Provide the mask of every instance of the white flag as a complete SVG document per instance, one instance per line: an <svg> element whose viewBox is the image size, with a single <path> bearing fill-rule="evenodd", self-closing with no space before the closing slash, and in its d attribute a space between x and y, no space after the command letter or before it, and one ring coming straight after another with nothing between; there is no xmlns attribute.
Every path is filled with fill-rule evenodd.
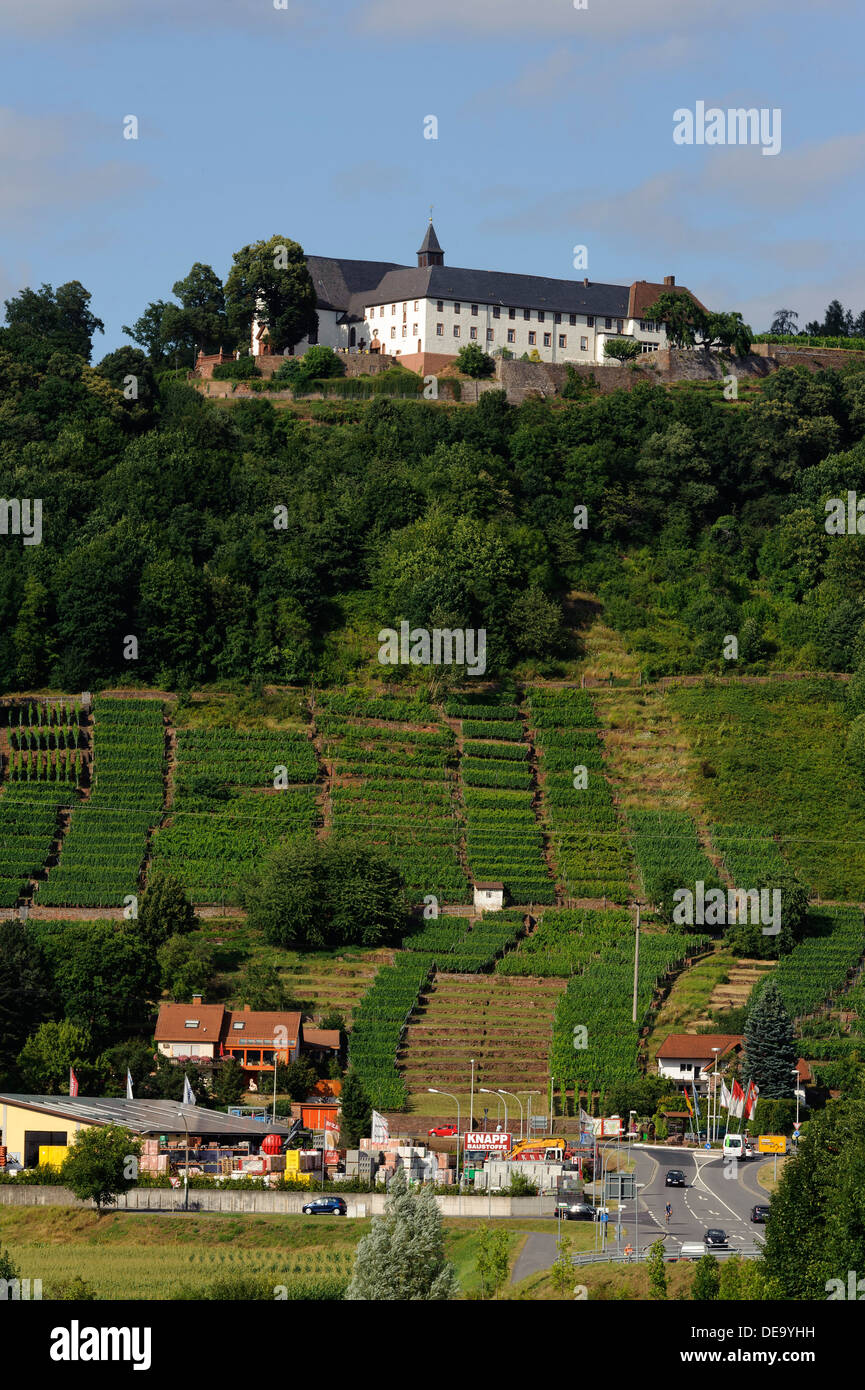
<svg viewBox="0 0 865 1390"><path fill-rule="evenodd" d="M729 1111L732 1103L732 1094L727 1088L725 1082L722 1081L720 1100L720 1105Z"/></svg>
<svg viewBox="0 0 865 1390"><path fill-rule="evenodd" d="M378 1143L383 1143L389 1141L389 1126L386 1118L377 1111L373 1109L372 1114L371 1137L372 1141Z"/></svg>
<svg viewBox="0 0 865 1390"><path fill-rule="evenodd" d="M126 1098L130 1100L134 1099L133 1090L133 1082L129 1068L127 1070L126 1094Z"/></svg>
<svg viewBox="0 0 865 1390"><path fill-rule="evenodd" d="M184 1086L182 1102L184 1104L195 1105L196 1103L195 1097L187 1075L184 1072Z"/></svg>
<svg viewBox="0 0 865 1390"><path fill-rule="evenodd" d="M581 1132L592 1131L593 1123L591 1118L587 1112L581 1107L579 1111L580 1127Z"/></svg>

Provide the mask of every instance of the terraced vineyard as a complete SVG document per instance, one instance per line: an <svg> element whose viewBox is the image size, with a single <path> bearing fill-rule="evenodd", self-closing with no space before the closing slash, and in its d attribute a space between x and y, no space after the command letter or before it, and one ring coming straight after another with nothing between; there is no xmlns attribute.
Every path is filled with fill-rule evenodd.
<svg viewBox="0 0 865 1390"><path fill-rule="evenodd" d="M35 901L41 906L122 907L126 896L137 894L150 829L160 821L163 799L164 728L161 702L151 700L98 697L93 702L93 760L90 798L74 807L57 866L50 871L46 882L39 885Z"/></svg>
<svg viewBox="0 0 865 1390"><path fill-rule="evenodd" d="M597 731L598 721L589 695L581 690L551 691L537 687L529 690L528 701L535 745L538 750L545 816L550 828L551 845L558 872L569 898L609 898L614 904L628 901L630 872L627 845L615 813L610 787L605 774L602 744ZM583 769L587 780L586 786L574 786Z"/></svg>
<svg viewBox="0 0 865 1390"><path fill-rule="evenodd" d="M776 982L788 1011L795 1020L811 1013L844 988L865 952L865 927L862 910L852 907L826 907L809 910L809 931L814 933L798 943L789 954L780 959L771 977ZM763 982L754 988L759 991Z"/></svg>
<svg viewBox="0 0 865 1390"><path fill-rule="evenodd" d="M50 783L14 782L5 785L0 796L0 907L11 909L28 889L30 879L41 872L57 833L59 809L72 804L72 791Z"/></svg>
<svg viewBox="0 0 865 1390"><path fill-rule="evenodd" d="M662 903L668 908L672 906L672 893L679 888L695 893L695 882L702 881L707 889L721 886L718 874L702 848L693 821L686 813L677 811L631 811L628 816L632 844L645 898L656 906Z"/></svg>

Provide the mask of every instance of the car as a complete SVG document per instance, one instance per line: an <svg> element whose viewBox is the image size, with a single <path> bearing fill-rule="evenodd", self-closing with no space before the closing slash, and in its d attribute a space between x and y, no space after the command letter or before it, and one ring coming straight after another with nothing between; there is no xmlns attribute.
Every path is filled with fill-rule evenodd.
<svg viewBox="0 0 865 1390"><path fill-rule="evenodd" d="M726 1232L719 1228L711 1228L706 1231L704 1239L707 1247L712 1248L724 1248L728 1247L728 1240Z"/></svg>
<svg viewBox="0 0 865 1390"><path fill-rule="evenodd" d="M304 1205L302 1209L304 1214L309 1215L324 1214L347 1215L347 1206L345 1200L340 1197L319 1197Z"/></svg>
<svg viewBox="0 0 865 1390"><path fill-rule="evenodd" d="M752 1223L766 1224L765 1223L769 1214L770 1208L768 1204L758 1204L752 1207L751 1212L750 1219Z"/></svg>
<svg viewBox="0 0 865 1390"><path fill-rule="evenodd" d="M595 1220L598 1214L597 1210L591 1203L583 1201L570 1202L565 1200L557 1203L556 1212L565 1220Z"/></svg>
<svg viewBox="0 0 865 1390"><path fill-rule="evenodd" d="M441 1137L451 1137L457 1134L457 1129L456 1125L439 1125L428 1130L428 1136Z"/></svg>
<svg viewBox="0 0 865 1390"><path fill-rule="evenodd" d="M665 1177L665 1187L670 1187L672 1186L683 1187L687 1186L684 1174L681 1170L667 1170Z"/></svg>

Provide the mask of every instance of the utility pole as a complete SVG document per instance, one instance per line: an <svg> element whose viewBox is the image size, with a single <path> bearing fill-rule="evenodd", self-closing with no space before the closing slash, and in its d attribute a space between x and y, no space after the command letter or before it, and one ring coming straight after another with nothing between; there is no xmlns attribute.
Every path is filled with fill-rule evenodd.
<svg viewBox="0 0 865 1390"><path fill-rule="evenodd" d="M638 903L636 908L635 945L634 970L633 995L633 1003L632 1020L636 1025L637 1021L638 985L639 959L640 906Z"/></svg>

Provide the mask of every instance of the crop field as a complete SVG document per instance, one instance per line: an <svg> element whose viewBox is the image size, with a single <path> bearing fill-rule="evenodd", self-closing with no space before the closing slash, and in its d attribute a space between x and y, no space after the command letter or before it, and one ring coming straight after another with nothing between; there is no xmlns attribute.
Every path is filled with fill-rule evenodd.
<svg viewBox="0 0 865 1390"><path fill-rule="evenodd" d="M0 907L13 907L30 878L41 871L57 832L57 814L60 807L72 804L72 792L50 783L16 782L4 786L0 798Z"/></svg>
<svg viewBox="0 0 865 1390"><path fill-rule="evenodd" d="M757 828L739 823L723 825L712 825L709 830L712 843L723 856L724 863L734 885L742 888L757 887L763 876L780 872L789 872L790 867L781 853L777 843L769 834Z"/></svg>
<svg viewBox="0 0 865 1390"><path fill-rule="evenodd" d="M559 965L570 964L568 986L557 1007L549 1066L558 1083L589 1091L636 1075L639 1029L647 1019L656 984L671 972L681 969L687 959L708 942L708 937L680 932L641 932L636 1025L632 1020L634 953L634 925L628 912L616 910L604 912L588 911L545 914L541 947L531 948L540 931L521 945L518 955L528 951L540 963L545 953ZM585 1037L575 1032L578 1027L586 1029Z"/></svg>
<svg viewBox="0 0 865 1390"><path fill-rule="evenodd" d="M721 822L735 821L777 838L780 851L813 893L832 901L865 902L865 792L858 769L851 762L846 746L849 723L843 683L828 679L743 687L714 685L671 690L668 699L680 715L693 748L711 775L702 779L699 792L711 819Z"/></svg>
<svg viewBox="0 0 865 1390"><path fill-rule="evenodd" d="M319 774L313 745L302 729L247 731L196 728L178 730L176 778L180 790L195 790L201 779L241 787L272 787L280 783L313 783Z"/></svg>
<svg viewBox="0 0 865 1390"><path fill-rule="evenodd" d="M695 882L702 881L707 888L720 886L718 876L699 841L694 823L686 813L677 811L631 811L628 815L631 841L645 896L653 904L671 905L673 890L680 888L695 892Z"/></svg>
<svg viewBox="0 0 865 1390"><path fill-rule="evenodd" d="M549 691L544 689L531 689L527 698L538 752L545 813L549 826L555 863L569 898L608 898L620 904L628 900L630 875L628 849L615 811L604 767L602 746L597 730L598 720L588 694L580 690ZM575 771L584 767L588 784L583 788L574 787Z"/></svg>
<svg viewBox="0 0 865 1390"><path fill-rule="evenodd" d="M865 927L862 910L852 907L824 907L809 910L809 931L814 933L797 943L790 953L780 958L771 978L777 984L789 1013L796 1019L813 1012L831 997L842 991L865 951Z"/></svg>
<svg viewBox="0 0 865 1390"><path fill-rule="evenodd" d="M125 896L137 893L149 830L161 820L163 797L164 735L162 704L155 700L95 698L94 703L92 786L90 797L73 808L68 832L62 843L59 864L50 871L47 881L39 886L36 900L40 906L82 906L121 907Z"/></svg>
<svg viewBox="0 0 865 1390"><path fill-rule="evenodd" d="M322 738L325 761L330 765L332 776L331 806L334 833L343 833L384 850L404 876L408 889L416 901L432 895L440 902L465 902L468 884L459 857L460 827L453 734L429 707L386 696L376 701L329 694L318 699L315 724ZM424 728L398 727L412 715ZM385 727L364 720L387 720Z"/></svg>

